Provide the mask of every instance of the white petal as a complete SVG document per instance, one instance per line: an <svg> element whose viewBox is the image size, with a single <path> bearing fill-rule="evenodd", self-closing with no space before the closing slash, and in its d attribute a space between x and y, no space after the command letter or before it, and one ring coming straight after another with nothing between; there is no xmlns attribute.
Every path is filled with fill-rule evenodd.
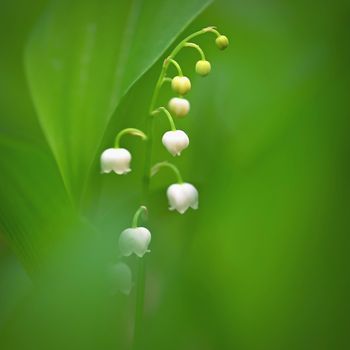
<svg viewBox="0 0 350 350"><path fill-rule="evenodd" d="M129 256L132 254L133 250L133 229L130 228L125 230L120 234L119 241L119 247L120 253L124 256Z"/></svg>
<svg viewBox="0 0 350 350"><path fill-rule="evenodd" d="M123 148L111 148L104 151L101 156L101 173L108 173L112 171L118 174L124 174L130 172L130 167L131 155L129 151Z"/></svg>
<svg viewBox="0 0 350 350"><path fill-rule="evenodd" d="M188 197L190 205L190 207L194 209L198 209L198 192L196 188L191 184L187 183L184 183L183 185Z"/></svg>
<svg viewBox="0 0 350 350"><path fill-rule="evenodd" d="M149 230L143 227L138 227L134 228L128 228L122 232L119 238L119 249L122 255L128 256L134 253L138 256L141 257L149 251L148 246L151 240L151 234Z"/></svg>
<svg viewBox="0 0 350 350"><path fill-rule="evenodd" d="M188 147L189 143L189 139L187 135L184 131L180 130L176 130L174 131L169 131L164 134L162 138L162 143L173 156L180 155L182 150L183 150Z"/></svg>
<svg viewBox="0 0 350 350"><path fill-rule="evenodd" d="M182 214L190 207L194 209L198 209L198 192L194 186L188 183L181 184L174 184L170 186L167 191L167 195L170 207L168 208L171 210L176 210Z"/></svg>

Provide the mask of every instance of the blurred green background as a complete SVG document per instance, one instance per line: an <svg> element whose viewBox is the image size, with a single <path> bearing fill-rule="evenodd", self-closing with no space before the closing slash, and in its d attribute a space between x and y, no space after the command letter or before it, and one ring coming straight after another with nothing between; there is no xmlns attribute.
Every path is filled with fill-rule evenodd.
<svg viewBox="0 0 350 350"><path fill-rule="evenodd" d="M147 269L142 349L225 350L296 349L341 350L350 348L349 263L349 68L349 1L216 1L182 0L88 1L1 0L0 23L0 149L1 163L0 182L0 349L130 349L132 340L135 299L135 287L129 296L111 294L107 266L117 262L117 241L119 233L130 225L132 216L139 205L145 144L135 138L124 138L124 146L133 153L132 172L126 177L99 174L99 153L111 146L116 132L125 127L145 128L148 106L163 60L175 43L196 30L213 24L230 39L230 46L224 53L216 49L213 34L194 40L201 45L212 65L212 73L205 78L195 76L193 67L199 55L191 50L181 52L177 59L192 81L191 112L187 118L175 122L190 135L191 145L180 158L172 159L161 144L161 134L169 128L165 118L156 119L153 162L169 159L179 166L186 181L195 184L200 194L199 210L180 214L168 211L165 189L176 180L170 172L163 171L152 180L148 220L143 224L152 231L151 253L145 257ZM173 93L165 86L159 100L164 104ZM137 258L123 259L132 269L135 280Z"/></svg>

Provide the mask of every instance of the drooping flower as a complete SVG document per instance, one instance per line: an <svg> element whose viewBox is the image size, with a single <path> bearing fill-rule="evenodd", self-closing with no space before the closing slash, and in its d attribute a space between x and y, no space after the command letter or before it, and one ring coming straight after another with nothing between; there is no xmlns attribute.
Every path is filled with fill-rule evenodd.
<svg viewBox="0 0 350 350"><path fill-rule="evenodd" d="M175 76L172 80L171 85L173 90L179 94L182 95L184 95L191 90L191 83L189 78L185 76Z"/></svg>
<svg viewBox="0 0 350 350"><path fill-rule="evenodd" d="M205 60L199 60L196 64L195 69L197 74L201 75L202 76L206 76L210 73L211 69L211 65L209 61Z"/></svg>
<svg viewBox="0 0 350 350"><path fill-rule="evenodd" d="M170 110L174 114L179 117L183 117L187 115L189 112L190 108L190 104L188 100L184 98L181 98L175 97L170 100L168 105Z"/></svg>
<svg viewBox="0 0 350 350"><path fill-rule="evenodd" d="M176 210L182 214L190 207L194 209L198 209L198 192L196 188L192 184L186 183L179 183L170 185L167 190L167 195L169 203L169 210Z"/></svg>
<svg viewBox="0 0 350 350"><path fill-rule="evenodd" d="M147 228L143 227L135 227L133 228L128 228L123 231L120 235L119 240L119 249L120 253L124 256L129 256L133 253L142 258L144 254L151 250L147 250L151 240L151 233Z"/></svg>
<svg viewBox="0 0 350 350"><path fill-rule="evenodd" d="M130 166L131 156L130 152L126 149L122 148L109 148L104 151L101 156L101 173L109 173L113 171L117 174L122 175L120 174L125 174L131 171Z"/></svg>
<svg viewBox="0 0 350 350"><path fill-rule="evenodd" d="M173 130L165 133L162 138L162 142L163 144L170 153L174 156L179 156L181 153L181 151L188 147L189 143L189 139L187 135L184 131L180 130Z"/></svg>
<svg viewBox="0 0 350 350"><path fill-rule="evenodd" d="M113 265L110 267L111 289L111 294L115 294L119 291L124 294L129 295L131 291L132 287L132 273L130 268L126 263L122 262L118 262L118 263Z"/></svg>

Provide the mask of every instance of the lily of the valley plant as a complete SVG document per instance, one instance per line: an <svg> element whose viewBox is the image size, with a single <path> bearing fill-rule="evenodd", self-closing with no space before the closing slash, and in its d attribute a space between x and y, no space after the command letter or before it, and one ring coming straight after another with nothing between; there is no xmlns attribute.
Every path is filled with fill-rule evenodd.
<svg viewBox="0 0 350 350"><path fill-rule="evenodd" d="M140 137L146 142L145 172L143 186L143 201L134 216L131 227L127 228L119 235L118 255L124 259L134 254L140 258L138 281L135 324L135 343L139 342L138 338L140 333L143 305L144 275L144 267L141 258L150 252L149 247L151 240L151 232L146 228L137 225L141 214L147 211L146 204L148 200L149 185L151 177L161 169L166 167L171 169L176 176L177 182L170 185L166 192L169 205L169 209L184 214L189 208L198 209L198 192L194 185L184 182L178 168L173 164L167 161L163 161L151 166L152 157L153 123L154 119L162 115L168 118L170 129L162 135L162 142L164 146L172 156L180 156L190 143L190 139L185 131L176 129L173 117L182 118L186 117L190 111L190 103L184 96L191 90L192 86L190 79L184 75L180 64L175 59L178 53L185 48L195 49L199 55L199 59L195 64L195 72L205 78L211 71L211 65L200 46L190 41L196 37L208 33L212 33L216 35L215 43L220 50L227 48L229 44L228 38L220 33L213 27L207 27L190 35L178 44L163 63L159 78L156 84L150 106L147 123L148 129L146 133L134 128L128 128L121 131L117 134L113 148L106 149L101 156L101 173L108 173L113 172L119 175L128 174L132 169L131 165L132 155L127 149L120 147L121 138L125 135L132 135ZM131 271L125 262L119 262L114 271L120 271L122 281L120 290L125 293L129 293L132 285ZM163 105L158 105L158 95L165 82L170 82L171 87L176 95ZM175 67L177 73L175 77L168 76L168 70L171 65Z"/></svg>

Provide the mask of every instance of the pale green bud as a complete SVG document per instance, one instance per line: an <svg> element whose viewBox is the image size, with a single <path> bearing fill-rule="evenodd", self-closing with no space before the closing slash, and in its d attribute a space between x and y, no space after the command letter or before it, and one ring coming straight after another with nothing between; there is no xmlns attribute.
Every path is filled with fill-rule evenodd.
<svg viewBox="0 0 350 350"><path fill-rule="evenodd" d="M199 60L196 64L195 71L196 69L196 73L202 76L206 76L210 73L211 69L211 65L209 61L203 60Z"/></svg>
<svg viewBox="0 0 350 350"><path fill-rule="evenodd" d="M190 79L184 76L175 76L172 80L171 85L173 90L178 93L178 94L183 95L190 91L191 89L191 84Z"/></svg>
<svg viewBox="0 0 350 350"><path fill-rule="evenodd" d="M229 44L229 41L227 37L223 35L221 35L216 38L216 43L217 47L221 50L223 50L227 48Z"/></svg>

